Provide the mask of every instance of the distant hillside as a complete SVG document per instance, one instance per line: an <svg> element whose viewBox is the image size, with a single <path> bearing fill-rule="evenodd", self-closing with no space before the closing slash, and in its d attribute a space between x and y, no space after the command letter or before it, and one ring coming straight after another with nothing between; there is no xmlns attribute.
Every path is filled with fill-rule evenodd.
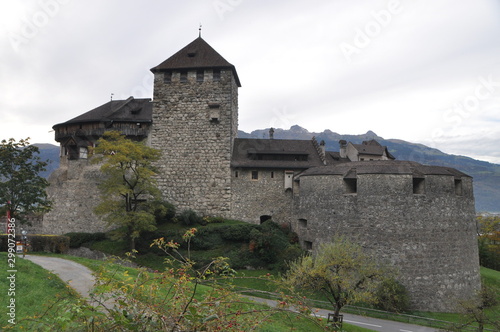
<svg viewBox="0 0 500 332"><path fill-rule="evenodd" d="M422 145L395 139L387 140L378 136L372 131L359 135L343 135L327 130L320 133L310 132L303 128L296 125L287 130L281 129L275 129L274 134L274 139L311 139L314 135L318 141L324 140L326 144L326 149L332 151L339 151L339 145L338 141L342 139L358 144L365 140L375 139L383 145L386 145L391 153L399 160L409 160L429 165L434 165L452 167L470 175L474 178L474 192L476 200L476 210L479 212L500 212L500 165L477 160L467 157L447 154L433 148ZM238 132L238 136L242 138L269 138L269 129L254 130L250 134L240 131Z"/></svg>
<svg viewBox="0 0 500 332"><path fill-rule="evenodd" d="M390 152L399 160L410 160L425 164L453 167L474 177L474 190L476 201L476 211L481 212L500 212L500 165L477 160L464 156L450 155L421 144L417 144L395 139L387 140L378 136L372 131L359 135L343 135L327 130L320 133L313 133L299 126L292 126L289 130L275 129L274 134L274 139L310 139L314 136L320 141L325 140L327 150L334 151L339 151L339 140L343 139L358 144L365 140L375 139L384 145L388 146ZM39 147L42 160L49 160L50 164L41 176L48 177L52 171L59 167L59 147L51 144L34 144ZM268 128L247 133L239 131L238 138L269 138Z"/></svg>
<svg viewBox="0 0 500 332"><path fill-rule="evenodd" d="M40 153L40 157L42 161L48 161L48 165L45 172L41 172L40 175L46 178L56 169L59 167L59 152L60 150L58 146L50 144L40 144L32 144L39 148Z"/></svg>

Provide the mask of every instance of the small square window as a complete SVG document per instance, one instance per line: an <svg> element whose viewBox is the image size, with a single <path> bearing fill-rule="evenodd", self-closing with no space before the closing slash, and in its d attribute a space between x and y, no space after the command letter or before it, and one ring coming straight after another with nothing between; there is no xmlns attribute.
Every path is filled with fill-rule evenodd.
<svg viewBox="0 0 500 332"><path fill-rule="evenodd" d="M313 248L313 243L310 241L304 241L303 244L304 244L304 248L307 250L312 250Z"/></svg>
<svg viewBox="0 0 500 332"><path fill-rule="evenodd" d="M307 226L307 219L299 219L298 222L299 220L299 225L304 228L308 227Z"/></svg>
<svg viewBox="0 0 500 332"><path fill-rule="evenodd" d="M344 178L344 185L346 194L353 194L357 193L357 179L355 178Z"/></svg>
<svg viewBox="0 0 500 332"><path fill-rule="evenodd" d="M425 194L425 179L423 178L413 178L413 194Z"/></svg>
<svg viewBox="0 0 500 332"><path fill-rule="evenodd" d="M252 171L251 174L251 179L254 180L258 180L258 171Z"/></svg>

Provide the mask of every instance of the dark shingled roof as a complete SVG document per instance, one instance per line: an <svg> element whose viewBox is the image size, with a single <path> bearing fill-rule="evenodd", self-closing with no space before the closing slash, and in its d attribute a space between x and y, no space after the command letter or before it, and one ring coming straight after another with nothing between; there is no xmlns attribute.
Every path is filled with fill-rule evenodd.
<svg viewBox="0 0 500 332"><path fill-rule="evenodd" d="M126 100L117 100L111 101L85 113L63 123L57 124L53 126L53 129L63 125L84 123L101 122L108 122L112 121L117 122L126 122L149 123L152 121L152 104L151 99L136 99L130 97Z"/></svg>
<svg viewBox="0 0 500 332"><path fill-rule="evenodd" d="M369 141L365 141L364 140L362 144L352 144L360 154L373 155L378 156L382 156L386 151L386 155L391 159L395 159L395 157L391 154L389 152L386 146L383 146L375 140L371 140Z"/></svg>
<svg viewBox="0 0 500 332"><path fill-rule="evenodd" d="M337 165L310 168L302 173L301 176L328 175L340 175L345 176L354 172L359 175L360 174L405 174L412 175L419 177L426 175L446 175L453 176L457 178L466 177L470 177L470 176L453 168L448 167L423 165L419 163L411 161L387 160L377 160L375 161L360 161L335 164Z"/></svg>
<svg viewBox="0 0 500 332"><path fill-rule="evenodd" d="M270 139L251 139L235 138L234 143L231 167L252 168L305 169L312 167L324 165L314 145L312 140L292 140ZM289 155L302 156L307 155L307 161L303 160L260 160L256 159L256 155Z"/></svg>
<svg viewBox="0 0 500 332"><path fill-rule="evenodd" d="M152 73L157 72L173 70L194 69L228 69L232 70L235 79L238 86L241 87L239 79L234 65L233 65L226 60L205 41L200 36L198 38L161 63L157 66L151 69Z"/></svg>

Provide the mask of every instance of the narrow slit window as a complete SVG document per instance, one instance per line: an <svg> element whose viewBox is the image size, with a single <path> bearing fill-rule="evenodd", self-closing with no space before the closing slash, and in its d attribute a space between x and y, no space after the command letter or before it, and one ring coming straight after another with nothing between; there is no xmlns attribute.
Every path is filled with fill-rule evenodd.
<svg viewBox="0 0 500 332"><path fill-rule="evenodd" d="M237 178L239 177L239 172L237 171L236 170L234 174L236 179Z"/></svg>
<svg viewBox="0 0 500 332"><path fill-rule="evenodd" d="M251 179L254 180L258 180L258 171L252 171L251 174Z"/></svg>
<svg viewBox="0 0 500 332"><path fill-rule="evenodd" d="M462 196L463 193L462 188L462 183L461 179L456 179L454 180L455 190L455 194L458 196Z"/></svg>
<svg viewBox="0 0 500 332"><path fill-rule="evenodd" d="M274 178L274 171L271 171L270 177L273 178Z"/></svg>

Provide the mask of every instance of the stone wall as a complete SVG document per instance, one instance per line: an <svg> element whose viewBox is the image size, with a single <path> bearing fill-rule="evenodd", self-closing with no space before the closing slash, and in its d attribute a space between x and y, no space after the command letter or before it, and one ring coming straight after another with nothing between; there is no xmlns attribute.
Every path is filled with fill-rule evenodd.
<svg viewBox="0 0 500 332"><path fill-rule="evenodd" d="M462 190L457 194L453 176L435 175L425 175L425 194L414 194L412 174L357 174L357 193L346 193L346 186L342 175L325 175L305 176L300 178L300 204L295 227L301 239L314 249L321 242L330 241L335 234L345 234L370 251L378 258L399 268L398 278L412 294L412 306L416 309L434 311L452 311L456 309L457 300L474 294L480 287L478 252L475 234L475 214L472 190L472 178L461 177Z"/></svg>
<svg viewBox="0 0 500 332"><path fill-rule="evenodd" d="M232 218L252 223L260 223L260 216L270 216L276 222L288 222L293 220L294 199L294 195L291 189L285 190L285 170L275 170L261 169L257 170L245 169L233 169L232 180ZM252 171L258 172L258 179L252 179Z"/></svg>
<svg viewBox="0 0 500 332"><path fill-rule="evenodd" d="M230 165L233 140L237 132L237 86L231 70L221 70L219 81L213 81L212 70L205 70L203 82L197 81L196 71L188 71L187 82L180 82L180 72L173 71L170 82L164 82L164 73L155 73L154 91L153 124L151 135L151 147L162 150L162 156L157 165L159 169L158 184L164 198L175 205L179 211L190 208L201 214L229 217L230 213L231 197L231 174Z"/></svg>
<svg viewBox="0 0 500 332"><path fill-rule="evenodd" d="M64 234L70 232L102 232L109 229L104 221L103 221L93 213L94 208L99 204L100 193L97 185L101 182L102 174L99 169L100 165L92 165L87 159L73 160L68 161L63 157L59 168L53 172L49 178L50 185L47 190L48 196L53 203L52 210L44 215L43 220L43 228L42 232L46 234Z"/></svg>

